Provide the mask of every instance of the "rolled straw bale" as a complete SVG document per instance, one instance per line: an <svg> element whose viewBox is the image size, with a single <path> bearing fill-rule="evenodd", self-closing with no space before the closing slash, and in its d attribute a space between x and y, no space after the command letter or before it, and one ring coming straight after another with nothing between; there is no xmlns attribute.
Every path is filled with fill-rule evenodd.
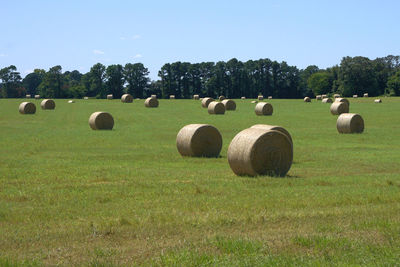
<svg viewBox="0 0 400 267"><path fill-rule="evenodd" d="M333 102L331 98L324 98L323 100L322 98L322 103L332 103Z"/></svg>
<svg viewBox="0 0 400 267"><path fill-rule="evenodd" d="M156 99L157 97L158 96L154 94L150 96L152 97L150 98L152 98Z"/></svg>
<svg viewBox="0 0 400 267"><path fill-rule="evenodd" d="M146 99L145 102L145 107L155 108L158 107L159 103L157 99L158 98L154 98L150 97Z"/></svg>
<svg viewBox="0 0 400 267"><path fill-rule="evenodd" d="M268 96L268 99L273 99L273 97L272 96Z"/></svg>
<svg viewBox="0 0 400 267"><path fill-rule="evenodd" d="M233 172L237 175L245 175L254 176L258 175L285 176L290 169L293 159L293 147L288 137L284 134L275 130L268 130L253 128L249 128L238 133L230 143L227 154L229 164Z"/></svg>
<svg viewBox="0 0 400 267"><path fill-rule="evenodd" d="M208 113L211 114L219 114L221 115L225 113L225 106L221 102L213 101L208 106Z"/></svg>
<svg viewBox="0 0 400 267"><path fill-rule="evenodd" d="M332 115L339 115L343 113L348 113L349 111L349 106L344 102L333 102L330 107L330 111Z"/></svg>
<svg viewBox="0 0 400 267"><path fill-rule="evenodd" d="M322 96L320 95L316 95L316 100L322 100Z"/></svg>
<svg viewBox="0 0 400 267"><path fill-rule="evenodd" d="M358 98L358 95L353 95L353 98Z"/></svg>
<svg viewBox="0 0 400 267"><path fill-rule="evenodd" d="M109 100L112 100L113 99L113 95L111 94L109 94L105 97Z"/></svg>
<svg viewBox="0 0 400 267"><path fill-rule="evenodd" d="M203 108L207 108L210 103L214 101L214 99L210 97L206 97L202 99L202 106Z"/></svg>
<svg viewBox="0 0 400 267"><path fill-rule="evenodd" d="M325 94L324 94L320 96L322 97L322 99L329 97Z"/></svg>
<svg viewBox="0 0 400 267"><path fill-rule="evenodd" d="M40 99L40 95L35 95L34 98L36 99Z"/></svg>
<svg viewBox="0 0 400 267"><path fill-rule="evenodd" d="M133 101L133 96L129 94L123 94L121 97L121 102L126 103L132 103Z"/></svg>
<svg viewBox="0 0 400 267"><path fill-rule="evenodd" d="M309 97L305 97L304 100L304 102L311 102L311 98Z"/></svg>
<svg viewBox="0 0 400 267"><path fill-rule="evenodd" d="M251 104L258 103L258 101L254 100L250 102L253 103Z"/></svg>
<svg viewBox="0 0 400 267"><path fill-rule="evenodd" d="M242 95L241 100L245 100L247 98L243 96Z"/></svg>
<svg viewBox="0 0 400 267"><path fill-rule="evenodd" d="M222 147L222 137L218 130L213 126L206 124L190 124L185 126L178 132L176 140L177 148L179 152L182 156L203 157L218 157Z"/></svg>
<svg viewBox="0 0 400 267"><path fill-rule="evenodd" d="M368 97L368 93L365 93L364 92L363 97Z"/></svg>
<svg viewBox="0 0 400 267"><path fill-rule="evenodd" d="M249 128L263 129L267 131L271 130L275 130L280 132L286 135L292 144L293 144L292 138L289 132L284 128L280 126L269 125L265 124L257 124L252 126Z"/></svg>
<svg viewBox="0 0 400 267"><path fill-rule="evenodd" d="M340 96L340 94L334 94L334 98L339 98Z"/></svg>
<svg viewBox="0 0 400 267"><path fill-rule="evenodd" d="M336 97L335 102L343 102L347 103L348 106L350 106L350 101L349 103L348 99L344 98L337 98Z"/></svg>
<svg viewBox="0 0 400 267"><path fill-rule="evenodd" d="M170 99L175 99L175 95L170 95Z"/></svg>
<svg viewBox="0 0 400 267"><path fill-rule="evenodd" d="M19 112L22 114L34 114L36 111L36 107L34 103L30 102L22 102L19 106Z"/></svg>
<svg viewBox="0 0 400 267"><path fill-rule="evenodd" d="M41 103L41 108L44 110L51 110L55 109L55 104L54 100L50 99L44 99Z"/></svg>
<svg viewBox="0 0 400 267"><path fill-rule="evenodd" d="M90 99L86 96L82 99L86 100Z"/></svg>
<svg viewBox="0 0 400 267"><path fill-rule="evenodd" d="M221 96L220 95L218 99L220 100L218 101L223 101L225 98L226 97L222 95Z"/></svg>
<svg viewBox="0 0 400 267"><path fill-rule="evenodd" d="M69 100L68 103L75 103L75 101L73 100Z"/></svg>
<svg viewBox="0 0 400 267"><path fill-rule="evenodd" d="M227 99L223 100L221 103L225 106L225 110L236 110L236 104L233 100Z"/></svg>
<svg viewBox="0 0 400 267"><path fill-rule="evenodd" d="M32 95L28 94L27 93L26 98L31 98L31 96Z"/></svg>
<svg viewBox="0 0 400 267"><path fill-rule="evenodd" d="M263 95L258 95L258 98L256 98L260 101L262 101L264 99Z"/></svg>
<svg viewBox="0 0 400 267"><path fill-rule="evenodd" d="M267 102L259 102L255 107L255 111L256 115L272 115L273 111L273 108L271 104Z"/></svg>
<svg viewBox="0 0 400 267"><path fill-rule="evenodd" d="M195 100L199 100L199 96L200 95L196 94L194 95L193 96L194 101Z"/></svg>
<svg viewBox="0 0 400 267"><path fill-rule="evenodd" d="M360 115L359 114L349 113L343 113L338 117L337 122L337 129L339 133L362 133L364 129L364 121Z"/></svg>
<svg viewBox="0 0 400 267"><path fill-rule="evenodd" d="M376 99L375 98L374 103L382 103L382 100L380 99Z"/></svg>
<svg viewBox="0 0 400 267"><path fill-rule="evenodd" d="M94 130L112 130L113 126L114 126L114 122L113 118L111 114L106 112L100 112L95 112L92 114L91 115L89 119L89 123L90 127Z"/></svg>

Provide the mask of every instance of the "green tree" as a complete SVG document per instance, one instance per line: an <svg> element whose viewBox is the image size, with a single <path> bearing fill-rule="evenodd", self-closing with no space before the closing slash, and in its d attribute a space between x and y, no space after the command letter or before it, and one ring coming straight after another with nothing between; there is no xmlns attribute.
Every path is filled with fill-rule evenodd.
<svg viewBox="0 0 400 267"><path fill-rule="evenodd" d="M143 98L144 93L147 88L149 84L149 80L148 76L149 72L147 68L146 69L142 63L134 63L136 64L127 63L124 67L123 73L125 81L127 82L127 93L131 94L134 98Z"/></svg>
<svg viewBox="0 0 400 267"><path fill-rule="evenodd" d="M6 67L0 70L0 79L2 80L1 89L1 93L2 97L7 98L21 97L26 93L24 88L21 85L21 77L19 72L17 72L17 68L13 65L8 66L10 67Z"/></svg>
<svg viewBox="0 0 400 267"><path fill-rule="evenodd" d="M123 91L124 80L123 77L124 77L123 72L123 66L119 64L115 64L117 65L111 65L107 67L106 72L106 84L105 82L107 94L113 94L114 99L115 98L121 98Z"/></svg>
<svg viewBox="0 0 400 267"><path fill-rule="evenodd" d="M106 94L105 89L105 72L106 68L103 64L99 63L96 63L96 64L92 66L88 74L83 77L85 81L85 86L87 89L87 96L105 98Z"/></svg>
<svg viewBox="0 0 400 267"><path fill-rule="evenodd" d="M331 75L327 72L323 71L325 72L319 72L312 74L309 78L307 82L307 87L311 89L314 95L317 95L330 93L332 86L332 79Z"/></svg>
<svg viewBox="0 0 400 267"><path fill-rule="evenodd" d="M49 71L45 73L42 81L38 88L39 92L43 97L52 98L57 98L66 97L67 93L63 90L64 82L64 78L62 74L62 67L58 65L49 69Z"/></svg>
<svg viewBox="0 0 400 267"><path fill-rule="evenodd" d="M45 70L39 69L35 69L34 72L30 73L27 75L25 77L22 81L24 88L26 88L27 92L27 94L33 95L37 94L37 89L42 81L45 73Z"/></svg>
<svg viewBox="0 0 400 267"><path fill-rule="evenodd" d="M300 78L299 85L299 90L301 91L302 97L307 96L312 97L314 96L313 93L312 89L308 87L308 80L312 74L319 72L321 70L315 65L311 65L306 68L307 69L301 70L300 70L299 74Z"/></svg>
<svg viewBox="0 0 400 267"><path fill-rule="evenodd" d="M386 91L391 95L396 96L400 96L400 70L398 71L388 79Z"/></svg>

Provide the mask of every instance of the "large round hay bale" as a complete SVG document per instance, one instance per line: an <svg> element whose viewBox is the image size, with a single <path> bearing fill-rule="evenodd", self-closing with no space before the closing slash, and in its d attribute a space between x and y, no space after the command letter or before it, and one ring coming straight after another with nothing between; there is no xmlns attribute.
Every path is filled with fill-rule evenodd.
<svg viewBox="0 0 400 267"><path fill-rule="evenodd" d="M358 95L353 95L353 98L358 98Z"/></svg>
<svg viewBox="0 0 400 267"><path fill-rule="evenodd" d="M225 113L225 106L221 102L213 101L208 106L208 113L211 114L219 114L221 115Z"/></svg>
<svg viewBox="0 0 400 267"><path fill-rule="evenodd" d="M113 95L112 94L108 94L107 97L108 100L112 100L113 99Z"/></svg>
<svg viewBox="0 0 400 267"><path fill-rule="evenodd" d="M322 99L324 99L328 97L326 94L322 94L324 95L321 95Z"/></svg>
<svg viewBox="0 0 400 267"><path fill-rule="evenodd" d="M54 100L50 99L44 99L41 103L41 108L44 110L51 110L55 109L55 104Z"/></svg>
<svg viewBox="0 0 400 267"><path fill-rule="evenodd" d="M150 98L152 98L156 99L157 97L158 96L154 94L150 96L152 97Z"/></svg>
<svg viewBox="0 0 400 267"><path fill-rule="evenodd" d="M257 99L260 101L264 99L263 95L258 95Z"/></svg>
<svg viewBox="0 0 400 267"><path fill-rule="evenodd" d="M73 100L69 100L68 103L75 103L75 101Z"/></svg>
<svg viewBox="0 0 400 267"><path fill-rule="evenodd" d="M199 100L199 96L200 95L196 94L194 95L193 96L194 101L195 100Z"/></svg>
<svg viewBox="0 0 400 267"><path fill-rule="evenodd" d="M364 93L363 96L364 97L368 97L369 96L368 93Z"/></svg>
<svg viewBox="0 0 400 267"><path fill-rule="evenodd" d="M334 94L334 98L339 98L340 96L340 94Z"/></svg>
<svg viewBox="0 0 400 267"><path fill-rule="evenodd" d="M261 103L257 103L257 105L255 107L255 111L256 115L272 115L273 111L273 108L271 104L267 102L259 102Z"/></svg>
<svg viewBox="0 0 400 267"><path fill-rule="evenodd" d="M218 101L223 101L225 98L226 97L222 95L221 96L220 95L218 99L220 100Z"/></svg>
<svg viewBox="0 0 400 267"><path fill-rule="evenodd" d="M251 104L258 103L258 101L254 100L250 102L253 103Z"/></svg>
<svg viewBox="0 0 400 267"><path fill-rule="evenodd" d="M241 100L245 100L247 98L243 96L242 95Z"/></svg>
<svg viewBox="0 0 400 267"><path fill-rule="evenodd" d="M175 95L170 95L170 99L175 99Z"/></svg>
<svg viewBox="0 0 400 267"><path fill-rule="evenodd" d="M113 118L111 114L106 112L95 112L90 116L89 121L89 123L90 127L94 130L112 130L113 126L114 126L114 122Z"/></svg>
<svg viewBox="0 0 400 267"><path fill-rule="evenodd" d="M281 177L286 175L290 168L293 160L293 148L292 144L287 136L279 131L273 130L267 131L263 129L252 128L248 128L237 134L230 143L227 154L229 164L231 168L236 175L245 175L254 176L258 175L281 176Z"/></svg>
<svg viewBox="0 0 400 267"><path fill-rule="evenodd" d="M229 99L226 99L221 102L225 107L226 110L236 110L236 104L233 100Z"/></svg>
<svg viewBox="0 0 400 267"><path fill-rule="evenodd" d="M273 97L272 96L268 96L268 99L273 99Z"/></svg>
<svg viewBox="0 0 400 267"><path fill-rule="evenodd" d="M286 135L292 144L293 144L293 141L291 136L289 132L284 128L280 126L269 125L265 124L257 124L252 126L249 128L263 129L267 131L271 130L275 130L280 132Z"/></svg>
<svg viewBox="0 0 400 267"><path fill-rule="evenodd" d="M206 97L202 99L202 103L201 103L203 108L208 108L208 106L212 101L213 103L214 99L210 97Z"/></svg>
<svg viewBox="0 0 400 267"><path fill-rule="evenodd" d="M338 117L337 122L337 129L339 133L362 133L364 129L364 121L360 115L359 114L349 113L343 113Z"/></svg>
<svg viewBox="0 0 400 267"><path fill-rule="evenodd" d="M316 100L322 100L322 96L320 95L316 95Z"/></svg>
<svg viewBox="0 0 400 267"><path fill-rule="evenodd" d="M155 108L158 107L159 103L157 99L158 98L154 98L150 97L146 99L145 102L145 107Z"/></svg>
<svg viewBox="0 0 400 267"><path fill-rule="evenodd" d="M311 98L309 97L305 97L304 100L304 102L311 102Z"/></svg>
<svg viewBox="0 0 400 267"><path fill-rule="evenodd" d="M133 101L133 96L129 94L123 94L121 98L121 102L126 103L132 103Z"/></svg>
<svg viewBox="0 0 400 267"><path fill-rule="evenodd" d="M34 98L36 99L40 99L40 95L35 95Z"/></svg>
<svg viewBox="0 0 400 267"><path fill-rule="evenodd" d="M27 93L26 98L31 98L31 96L32 95L28 94Z"/></svg>
<svg viewBox="0 0 400 267"><path fill-rule="evenodd" d="M374 103L382 103L382 100L380 99L376 99L375 98Z"/></svg>
<svg viewBox="0 0 400 267"><path fill-rule="evenodd" d="M324 98L323 100L322 98L322 103L332 103L333 102L331 98Z"/></svg>
<svg viewBox="0 0 400 267"><path fill-rule="evenodd" d="M34 103L30 102L22 102L19 106L19 112L22 114L35 114L36 110L36 107Z"/></svg>
<svg viewBox="0 0 400 267"><path fill-rule="evenodd" d="M344 98L339 98L341 97L337 98L336 97L335 102L343 102L347 104L349 107L350 105L350 101L349 103L348 99Z"/></svg>
<svg viewBox="0 0 400 267"><path fill-rule="evenodd" d="M349 111L349 106L344 102L333 102L330 107L330 111L332 115L339 115L343 113L348 113Z"/></svg>
<svg viewBox="0 0 400 267"><path fill-rule="evenodd" d="M178 132L176 140L177 148L179 152L182 156L205 157L218 157L222 147L222 137L218 130L214 127L210 125L204 124L190 124L185 126Z"/></svg>

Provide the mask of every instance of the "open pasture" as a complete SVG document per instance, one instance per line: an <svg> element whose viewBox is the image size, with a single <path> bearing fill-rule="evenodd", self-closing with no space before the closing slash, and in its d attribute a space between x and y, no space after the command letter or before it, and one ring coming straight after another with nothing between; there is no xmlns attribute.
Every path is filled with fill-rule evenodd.
<svg viewBox="0 0 400 267"><path fill-rule="evenodd" d="M36 115L21 115L17 109L23 99L0 99L0 265L69 265L116 266L123 265L206 266L245 266L351 265L396 266L400 261L400 98L382 98L383 103L376 104L372 98L350 98L350 113L359 113L364 119L365 129L363 134L339 134L336 129L336 117L330 114L329 105L313 99L309 104L300 99L292 100L270 99L274 111L272 116L256 116L250 99L236 101L236 111L226 111L224 115L210 115L198 100L159 100L159 108L144 108L144 100L135 100L131 103L123 103L119 100L77 100L71 105L64 99L56 99L56 110L40 110L40 100L31 99L36 105ZM227 161L227 147L237 133L255 124L267 124L283 126L293 137L294 163L285 178L259 177L241 177L234 175ZM220 158L196 158L182 157L176 149L176 135L183 126L193 123L211 124L219 130L224 140ZM93 131L88 124L89 115L96 111L106 111L113 115L115 123L112 131Z"/></svg>

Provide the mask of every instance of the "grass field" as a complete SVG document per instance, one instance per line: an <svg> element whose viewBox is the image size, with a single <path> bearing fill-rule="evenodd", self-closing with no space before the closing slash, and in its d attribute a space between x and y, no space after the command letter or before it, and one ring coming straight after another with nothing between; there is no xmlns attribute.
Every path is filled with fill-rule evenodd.
<svg viewBox="0 0 400 267"><path fill-rule="evenodd" d="M143 100L136 100L131 104L124 104L117 100L77 100L73 105L64 100L56 100L56 109L51 111L40 110L40 100L31 100L37 104L36 115L22 115L18 113L19 99L0 100L0 266L62 265L67 266L129 266L133 265L194 266L400 266L400 98L384 98L382 104L374 104L372 98L351 99L350 112L361 114L365 122L365 131L361 134L346 135L336 133L336 116L330 115L329 105L320 102L305 103L301 100L271 100L274 110L273 116L256 116L250 100L237 100L237 110L221 116L208 114L197 100L160 100L159 109L144 108ZM294 144L294 162L286 178L256 177L237 177L230 169L226 156L229 143L239 131L259 123L284 126L291 134ZM223 146L220 158L182 158L176 150L176 135L183 126L191 123L208 123L218 128L223 137ZM113 115L115 123L113 131L92 131L87 123L90 114L96 111L107 111Z"/></svg>

